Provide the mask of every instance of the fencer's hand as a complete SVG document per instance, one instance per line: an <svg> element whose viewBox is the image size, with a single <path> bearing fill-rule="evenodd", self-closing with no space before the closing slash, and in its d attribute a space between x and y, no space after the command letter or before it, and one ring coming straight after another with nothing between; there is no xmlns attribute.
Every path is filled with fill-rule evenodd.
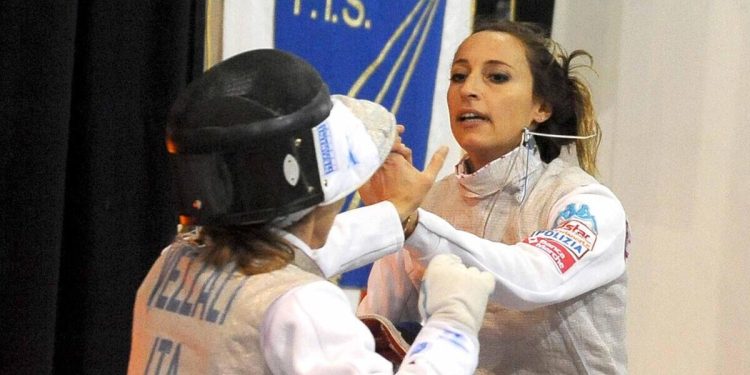
<svg viewBox="0 0 750 375"><path fill-rule="evenodd" d="M418 305L420 314L423 319L438 318L445 321L457 322L465 326L476 334L482 325L483 320L489 295L494 291L495 281L490 273L481 271L474 267L466 267L458 256L451 254L441 254L434 257L429 263L422 280Z"/></svg>
<svg viewBox="0 0 750 375"><path fill-rule="evenodd" d="M391 201L397 209L401 221L403 221L417 209L428 192L433 185L437 176L445 161L448 151L448 146L443 146L434 153L425 169L421 171L414 167L410 161L405 158L403 154L395 152L391 152L381 167L358 191L363 202L368 205L386 200Z"/></svg>

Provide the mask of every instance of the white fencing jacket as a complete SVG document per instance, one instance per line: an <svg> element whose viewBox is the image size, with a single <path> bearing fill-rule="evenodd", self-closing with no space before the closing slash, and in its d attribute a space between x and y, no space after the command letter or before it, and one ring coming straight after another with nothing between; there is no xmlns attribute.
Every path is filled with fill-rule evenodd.
<svg viewBox="0 0 750 375"><path fill-rule="evenodd" d="M250 276L238 272L234 262L218 269L203 261L198 247L178 240L163 251L138 290L134 310L132 345L128 374L394 374L392 363L376 353L374 339L367 327L355 316L349 301L341 289L318 275L319 271L303 253L297 251L295 264L272 272ZM472 374L477 364L478 342L476 336L463 327L433 319L428 322L412 346L397 373L402 374ZM282 233L285 239L305 253L314 253L305 243L288 233Z"/></svg>
<svg viewBox="0 0 750 375"><path fill-rule="evenodd" d="M518 162L518 149L506 157L497 160L472 174L463 173L460 164L455 175L447 176L433 187L419 212L419 225L406 243L406 251L398 251L374 263L368 283L367 295L360 306L358 313L378 313L396 322L419 320L416 306L420 279L427 263L435 254L447 252L458 254L466 264L491 272L497 281L479 337L481 348L478 373L598 373L617 374L626 372L625 331L626 278L625 269L627 230L624 209L613 193L576 166L571 166L558 159L547 165L532 154L528 166ZM378 219L376 214L363 212L370 226L377 225L385 237L401 233L400 224ZM368 248L364 237L340 235L337 241L346 241L349 249ZM342 218L338 231L343 234L356 232L343 229L361 220ZM343 271L322 260L330 274ZM393 249L380 250L379 256ZM382 215L389 211L381 206ZM326 258L322 251L317 258Z"/></svg>

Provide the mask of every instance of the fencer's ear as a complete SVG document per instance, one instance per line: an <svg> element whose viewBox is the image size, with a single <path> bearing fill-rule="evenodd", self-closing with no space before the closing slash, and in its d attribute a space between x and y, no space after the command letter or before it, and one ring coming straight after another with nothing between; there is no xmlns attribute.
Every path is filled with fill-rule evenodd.
<svg viewBox="0 0 750 375"><path fill-rule="evenodd" d="M535 123L538 124L542 123L546 121L551 117L552 113L552 108L546 102L542 102L544 103L539 104L535 110L532 118Z"/></svg>

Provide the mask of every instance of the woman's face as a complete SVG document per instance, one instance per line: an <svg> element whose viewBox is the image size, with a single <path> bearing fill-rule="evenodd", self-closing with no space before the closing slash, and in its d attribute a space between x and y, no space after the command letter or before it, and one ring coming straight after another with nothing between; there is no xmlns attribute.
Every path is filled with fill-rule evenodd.
<svg viewBox="0 0 750 375"><path fill-rule="evenodd" d="M467 152L471 166L475 170L511 151L520 144L523 127L530 127L533 122L541 122L547 119L550 114L545 105L535 100L532 93L533 81L522 42L510 34L492 31L481 31L470 36L462 42L454 56L447 98L452 133L461 147Z"/></svg>

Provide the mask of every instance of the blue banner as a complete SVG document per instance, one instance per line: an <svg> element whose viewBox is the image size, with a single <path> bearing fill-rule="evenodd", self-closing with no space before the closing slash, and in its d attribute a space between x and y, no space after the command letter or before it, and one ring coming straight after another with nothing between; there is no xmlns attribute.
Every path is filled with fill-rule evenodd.
<svg viewBox="0 0 750 375"><path fill-rule="evenodd" d="M345 94L378 102L393 112L400 123L408 126L408 130L404 136L404 142L414 150L414 164L423 167L432 111L432 104L440 47L444 7L444 1L433 1L297 0L277 2L275 10L274 44L276 48L287 50L299 55L313 64L320 71L333 94Z"/></svg>

